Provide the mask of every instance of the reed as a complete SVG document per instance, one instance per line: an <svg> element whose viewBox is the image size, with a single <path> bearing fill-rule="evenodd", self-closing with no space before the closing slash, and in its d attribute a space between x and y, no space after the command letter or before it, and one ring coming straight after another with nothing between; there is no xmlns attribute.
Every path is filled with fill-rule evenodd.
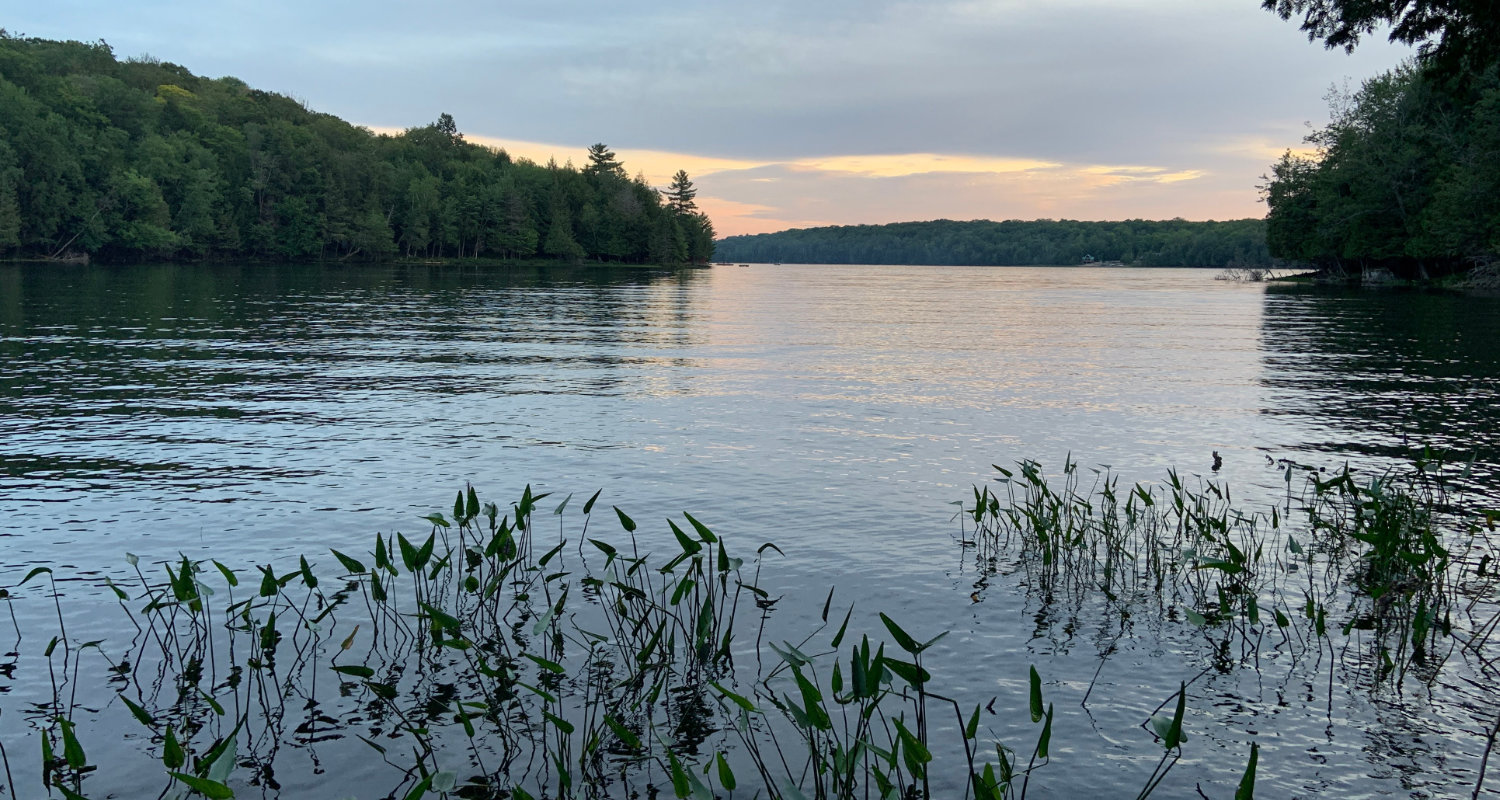
<svg viewBox="0 0 1500 800"><path fill-rule="evenodd" d="M1489 669L1495 662L1482 656L1498 622L1494 543L1486 534L1496 515L1453 493L1450 469L1426 457L1407 470L1361 479L1346 468L1330 477L1287 461L1279 465L1288 490L1284 501L1255 512L1235 506L1227 483L1185 480L1173 469L1160 484L1137 484L1124 490L1109 469L1095 469L1087 485L1077 462L1066 460L1060 475L1048 478L1039 463L1022 460L1015 469L997 467L999 488L977 487L963 514L973 527L963 538L982 574L977 589L987 588L991 576L1022 569L1030 592L1074 610L1100 599L1121 615L1148 613L1198 628L1208 660L1218 669L1257 664L1260 648L1270 645L1331 666L1337 652L1349 672L1373 676L1375 685L1402 681L1413 668L1430 678L1457 649L1478 654Z"/></svg>
<svg viewBox="0 0 1500 800"><path fill-rule="evenodd" d="M25 653L11 670L46 670L50 687L27 709L0 708L0 719L25 721L41 767L18 768L17 753L0 747L8 796L102 797L126 785L152 785L162 798L276 796L291 769L356 764L387 797L554 798L631 796L817 798L1024 798L1047 780L1058 700L1079 701L1064 689L1047 692L1037 668L1027 670L1024 696L960 699L935 692L933 646L946 635L881 614L876 630L854 631L855 609L824 598L817 628L794 641L767 634L771 598L759 577L781 551L768 542L743 557L703 521L686 512L648 534L624 509L525 491L508 506L484 501L467 486L449 509L423 518L423 535L377 534L363 553L337 552L236 569L216 560L181 558L153 565L128 556L132 584L106 579L122 634L115 639L78 641L51 568L38 568L4 594ZM1001 472L1001 490L975 489L970 550L990 571L1014 563L1057 602L1105 602L1182 617L1200 632L1212 658L1238 663L1269 632L1321 654L1339 632L1370 629L1394 680L1410 665L1436 666L1460 636L1479 651L1496 625L1464 600L1495 586L1485 561L1469 569L1483 537L1462 549L1438 523L1452 515L1417 483L1318 477L1293 506L1253 515L1235 510L1226 486L1192 484L1171 472L1164 486L1124 488L1105 470L1091 479L1071 459L1052 481L1034 461ZM1161 746L1139 799L1165 786L1186 745L1191 683L1183 682L1141 726ZM46 603L56 627L40 638L17 623L13 605ZM1252 797L1259 751L1253 744L1235 797ZM1004 741L993 731L1016 722L1032 731L1021 741Z"/></svg>

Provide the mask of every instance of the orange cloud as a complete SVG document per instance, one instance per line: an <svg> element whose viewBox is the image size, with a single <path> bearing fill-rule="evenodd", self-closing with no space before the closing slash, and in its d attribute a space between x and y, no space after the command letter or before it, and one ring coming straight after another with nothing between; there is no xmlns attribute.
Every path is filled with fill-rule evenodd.
<svg viewBox="0 0 1500 800"><path fill-rule="evenodd" d="M852 173L874 177L897 177L921 174L942 173L998 174L1023 172L1061 167L1059 163L1030 159L1019 159L925 153L850 155L795 160L789 163L793 168Z"/></svg>
<svg viewBox="0 0 1500 800"><path fill-rule="evenodd" d="M781 218L780 209L772 206L742 202L700 194L696 199L699 209L712 219L717 236L743 235L774 232L796 227L812 227L835 224L831 222L794 218Z"/></svg>
<svg viewBox="0 0 1500 800"><path fill-rule="evenodd" d="M711 217L719 236L763 233L791 228L940 218L1021 218L1054 217L1113 219L1148 217L1234 218L1261 214L1253 187L1260 170L1242 176L1217 170L1146 165L1071 164L1039 159L932 153L837 155L776 160L738 159L645 149L615 148L630 175L643 174L650 184L664 187L678 169L687 170L699 187L698 207ZM469 141L505 150L513 157L544 163L550 159L582 166L588 147L465 134ZM1217 156L1216 166L1227 157L1246 164L1264 165L1280 155L1267 140L1244 139L1204 148ZM382 133L400 133L393 129L374 129Z"/></svg>

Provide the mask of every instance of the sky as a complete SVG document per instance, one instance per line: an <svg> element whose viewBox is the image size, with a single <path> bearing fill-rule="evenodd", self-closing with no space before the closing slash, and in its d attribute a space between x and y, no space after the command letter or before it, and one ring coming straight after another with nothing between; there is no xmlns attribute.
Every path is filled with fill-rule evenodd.
<svg viewBox="0 0 1500 800"><path fill-rule="evenodd" d="M0 0L0 24L13 34L110 43L118 58L149 55L209 76L231 75L378 131L398 131L451 113L469 140L503 147L514 156L583 164L589 144L607 142L631 172L664 189L676 169L687 169L720 236L798 227L937 219L1232 219L1265 215L1256 186L1273 160L1327 120L1327 94L1394 67L1411 52L1376 35L1351 54L1327 50L1252 0L735 0L625 0L297 0Z"/></svg>

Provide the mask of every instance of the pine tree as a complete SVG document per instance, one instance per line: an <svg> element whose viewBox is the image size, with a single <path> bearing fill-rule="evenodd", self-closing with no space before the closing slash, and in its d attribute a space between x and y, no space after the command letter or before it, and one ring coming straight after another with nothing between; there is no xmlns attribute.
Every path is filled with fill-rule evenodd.
<svg viewBox="0 0 1500 800"><path fill-rule="evenodd" d="M678 213L688 213L696 210L694 199L697 193L685 170L679 170L673 177L673 181L665 193L669 208Z"/></svg>
<svg viewBox="0 0 1500 800"><path fill-rule="evenodd" d="M590 176L609 175L624 178L625 174L623 163L618 160L615 153L602 143L596 143L588 148L588 159L590 163L583 169L583 173Z"/></svg>

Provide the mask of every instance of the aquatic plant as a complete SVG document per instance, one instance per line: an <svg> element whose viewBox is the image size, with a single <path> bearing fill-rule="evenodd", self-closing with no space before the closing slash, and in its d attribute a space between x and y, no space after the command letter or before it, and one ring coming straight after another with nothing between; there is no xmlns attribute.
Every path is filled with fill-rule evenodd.
<svg viewBox="0 0 1500 800"><path fill-rule="evenodd" d="M5 594L20 641L30 641L14 614L14 603L50 603L58 631L39 652L25 647L8 670L45 671L52 681L20 715L41 768L13 770L12 754L0 744L8 796L55 792L71 800L105 793L224 798L251 790L276 797L286 782L322 775L323 763L358 764L387 797L618 797L667 789L676 797L761 796L776 798L1023 798L1051 757L1054 712L1036 668L1028 671L1028 697L993 698L968 708L934 690L933 666L924 656L944 632L917 634L882 613L880 630L854 635L850 606L830 638L820 639L837 615L831 590L821 608L822 627L795 642L767 639L767 611L776 601L760 585L761 568L780 550L766 543L748 560L733 555L725 539L689 513L666 523L666 531L646 537L623 508L611 508L609 532L598 532L598 492L582 504L577 538L567 537L571 496L544 510L549 495L526 490L508 508L484 501L471 486L457 494L451 512L426 516L427 535L378 534L364 553L329 552L341 574L320 574L316 556L236 570L215 559L180 558L151 566L127 555L133 585L102 581L118 609L122 637L80 642L69 633L70 616L49 566L36 569ZM1176 711L1150 723L1164 750L1139 797L1150 796L1182 753L1186 686L1171 695ZM1030 718L1035 740L1015 749L991 734L982 711ZM746 625L758 626L754 644L736 635ZM1248 798L1254 777L1253 757L1241 789Z"/></svg>
<svg viewBox="0 0 1500 800"><path fill-rule="evenodd" d="M1424 453L1409 469L1362 479L1346 467L1330 475L1286 460L1271 463L1287 487L1284 500L1254 513L1235 506L1227 483L1186 479L1170 469L1164 482L1123 488L1108 468L1094 469L1092 482L1071 458L1051 477L1034 461L1021 461L1014 470L996 466L998 488L975 487L971 503L963 503L963 543L978 568L976 601L998 576L1020 571L1026 589L1045 606L1062 606L1070 619L1091 604L1104 606L1116 620L1153 618L1197 633L1204 670L1226 672L1245 666L1268 678L1271 665L1260 658L1263 648L1292 656L1282 660L1285 681L1313 686L1312 674L1324 675L1330 698L1337 673L1349 684L1399 692L1407 678L1432 682L1457 650L1474 656L1473 665L1487 681L1500 678L1497 661L1485 651L1500 621L1500 581L1494 569L1496 546L1489 534L1500 515L1452 491L1452 478L1468 474ZM1117 635L1099 637L1101 672L1126 626Z"/></svg>

